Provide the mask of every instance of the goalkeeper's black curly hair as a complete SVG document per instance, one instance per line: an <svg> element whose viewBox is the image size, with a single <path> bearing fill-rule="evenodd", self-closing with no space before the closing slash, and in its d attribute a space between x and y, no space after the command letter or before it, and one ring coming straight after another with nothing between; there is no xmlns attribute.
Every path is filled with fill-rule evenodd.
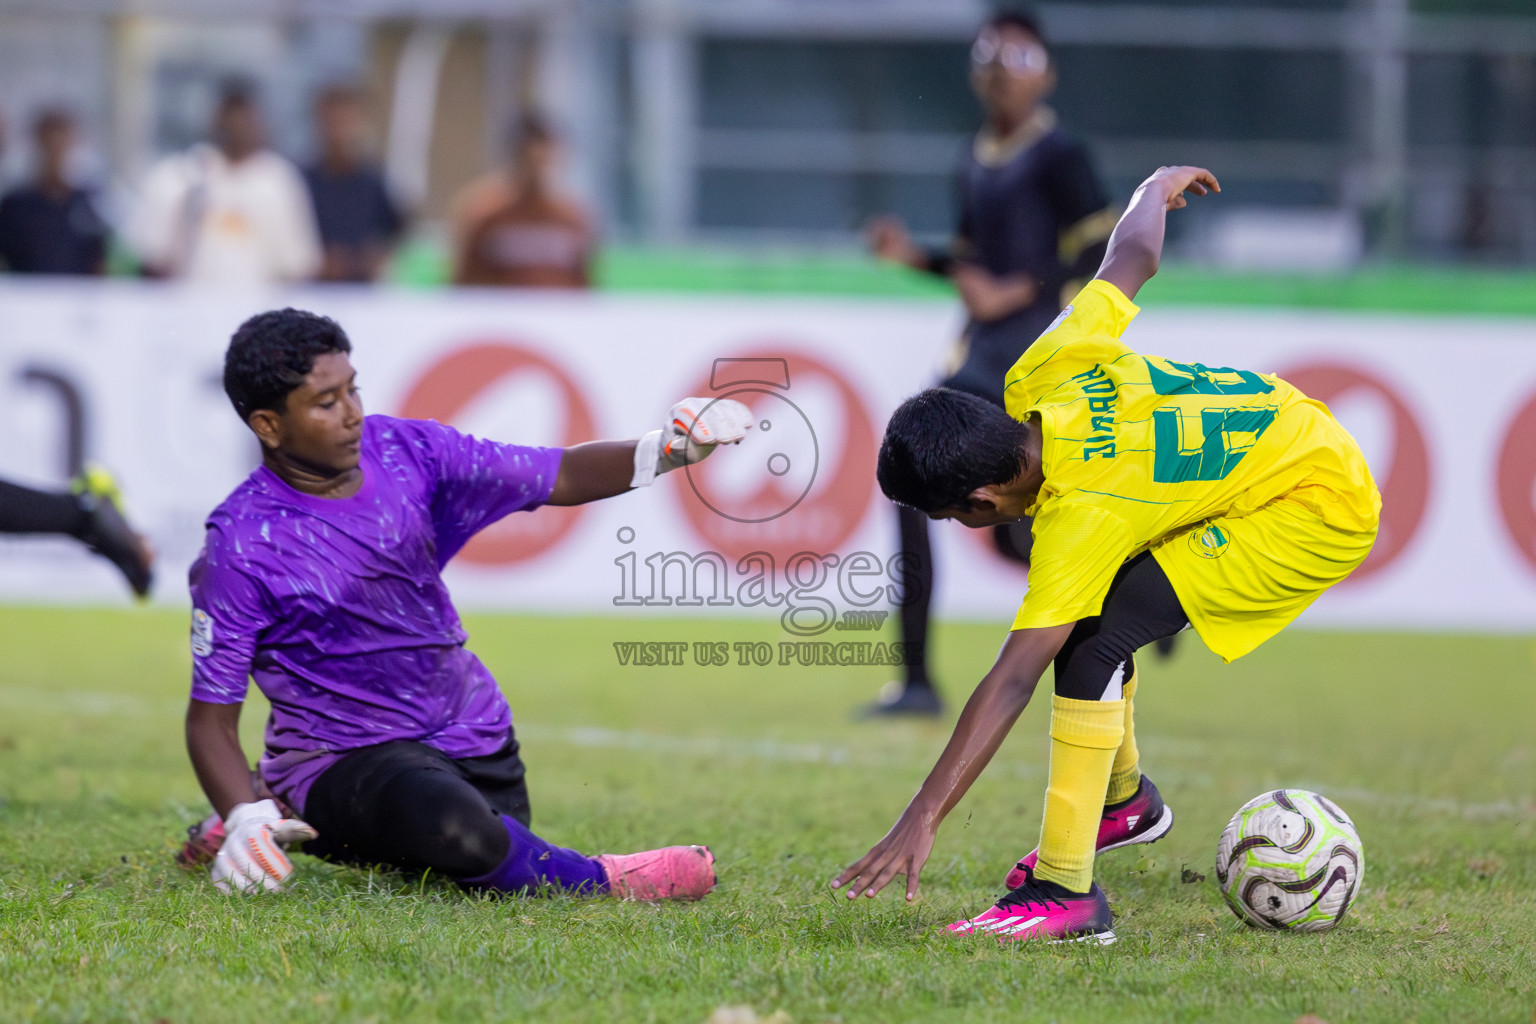
<svg viewBox="0 0 1536 1024"><path fill-rule="evenodd" d="M317 357L334 352L351 353L351 342L340 325L328 317L291 308L256 314L244 322L234 334L226 352L223 375L224 390L243 421L248 421L251 414L260 408L283 412L287 395L304 382Z"/></svg>
<svg viewBox="0 0 1536 1024"><path fill-rule="evenodd" d="M908 399L891 415L878 456L877 479L886 497L929 515L946 511L971 509L971 492L980 486L1002 484L1015 479L1024 469L1023 450L1027 435L1026 427L991 402L971 394L947 388L930 388Z"/></svg>

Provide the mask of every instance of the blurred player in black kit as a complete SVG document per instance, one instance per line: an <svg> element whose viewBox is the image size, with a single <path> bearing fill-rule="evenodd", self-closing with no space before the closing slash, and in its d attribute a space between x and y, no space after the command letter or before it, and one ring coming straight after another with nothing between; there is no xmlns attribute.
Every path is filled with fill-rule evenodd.
<svg viewBox="0 0 1536 1024"><path fill-rule="evenodd" d="M870 245L878 257L952 279L965 307L968 322L948 364L943 386L969 392L1002 406L1004 375L1098 267L1116 218L1083 146L1057 128L1055 113L1042 103L1056 85L1056 74L1037 21L1027 13L998 12L981 29L971 50L971 84L985 111L985 120L959 171L959 225L949 247L931 251L915 244L900 221L886 216L870 225ZM933 573L927 520L920 512L899 506L900 544L915 573L899 617L909 659L904 680L893 681L867 710L871 715L938 715L942 705L927 671L926 646ZM1027 564L1031 541L1029 520L994 529L994 542L1002 555Z"/></svg>
<svg viewBox="0 0 1536 1024"><path fill-rule="evenodd" d="M0 478L0 534L23 535L59 535L72 537L112 563L123 575L137 597L148 596L153 580L153 555L145 541L123 518L116 483L105 470L90 466L73 482L69 491L59 492L37 490Z"/></svg>

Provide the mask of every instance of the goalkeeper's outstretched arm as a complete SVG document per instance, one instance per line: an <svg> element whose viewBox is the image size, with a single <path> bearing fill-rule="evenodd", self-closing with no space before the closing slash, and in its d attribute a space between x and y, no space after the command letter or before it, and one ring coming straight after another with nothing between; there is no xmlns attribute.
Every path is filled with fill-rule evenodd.
<svg viewBox="0 0 1536 1024"><path fill-rule="evenodd" d="M752 413L745 405L732 399L687 398L672 407L666 426L631 441L595 441L565 448L548 504L562 506L577 505L609 497L650 484L657 475L701 461L720 444L739 444L751 427Z"/></svg>
<svg viewBox="0 0 1536 1024"><path fill-rule="evenodd" d="M1209 170L1191 166L1174 166L1160 168L1140 185L1111 235L1105 258L1095 276L1114 285L1129 298L1134 298L1141 287L1157 272L1164 242L1166 212L1183 208L1188 203L1183 193L1187 190L1199 195L1221 191L1218 181Z"/></svg>

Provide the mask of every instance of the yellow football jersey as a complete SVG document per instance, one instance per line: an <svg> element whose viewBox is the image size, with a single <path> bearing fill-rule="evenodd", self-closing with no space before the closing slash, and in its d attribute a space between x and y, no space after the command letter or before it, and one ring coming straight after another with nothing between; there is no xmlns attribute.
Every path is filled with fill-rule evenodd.
<svg viewBox="0 0 1536 1024"><path fill-rule="evenodd" d="M1232 591L1230 581L1201 590L1198 575L1170 565L1161 548L1153 552L1168 572L1196 628L1217 653L1229 658L1252 649L1363 558L1374 537L1380 501L1359 447L1325 407L1274 375L1181 362L1134 352L1119 339L1140 309L1112 284L1094 279L1015 365L1005 380L1006 409L1017 420L1038 416L1043 435L1044 485L1033 509L1035 538L1029 587L1013 629L1059 625L1098 614L1116 572L1128 558L1195 526L1249 516L1281 498L1319 528L1362 540L1341 563L1330 563L1325 581L1299 603L1289 594L1282 610L1259 588L1256 596ZM1228 537L1220 528L1189 537L1206 559L1223 553ZM1305 559L1306 538L1285 540L1297 551L1273 551L1273 531L1263 531L1272 544L1268 559ZM1241 624L1245 616L1261 624L1241 635L1217 636L1228 620Z"/></svg>

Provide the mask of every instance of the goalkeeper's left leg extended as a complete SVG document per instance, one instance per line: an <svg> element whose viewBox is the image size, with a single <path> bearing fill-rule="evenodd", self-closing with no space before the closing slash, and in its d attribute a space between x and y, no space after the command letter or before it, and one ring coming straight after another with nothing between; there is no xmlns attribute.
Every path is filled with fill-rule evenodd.
<svg viewBox="0 0 1536 1024"><path fill-rule="evenodd" d="M401 741L364 748L347 755L320 775L305 798L305 819L320 835L306 843L303 852L342 863L381 864L412 872L428 871L457 880L467 890L520 894L548 889L642 901L699 899L716 884L713 854L704 846L674 846L628 854L587 855L549 842L528 828L527 797L513 743L499 754L457 761L427 745ZM192 827L177 861L193 868L215 860L224 838L224 823L215 815Z"/></svg>

